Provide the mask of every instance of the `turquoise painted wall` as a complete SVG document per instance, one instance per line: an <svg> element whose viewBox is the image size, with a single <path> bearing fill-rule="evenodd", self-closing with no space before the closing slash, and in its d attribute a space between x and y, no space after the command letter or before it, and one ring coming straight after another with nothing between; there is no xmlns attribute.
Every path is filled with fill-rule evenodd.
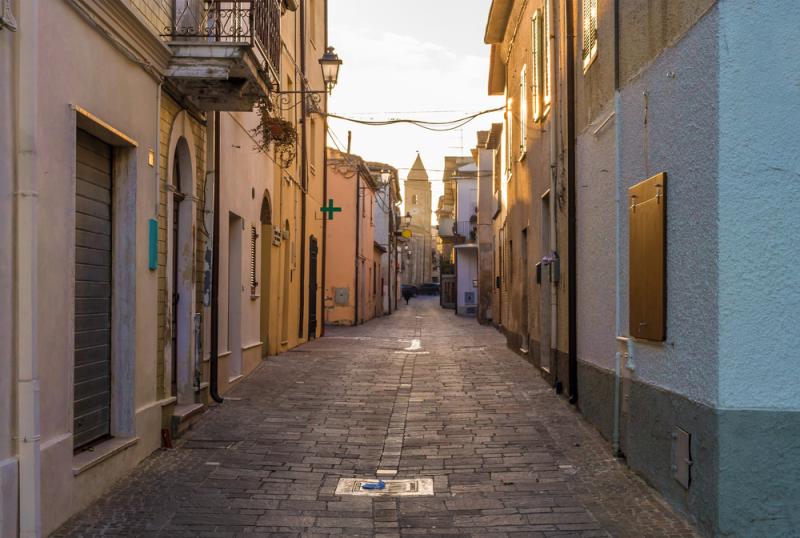
<svg viewBox="0 0 800 538"><path fill-rule="evenodd" d="M784 409L800 410L800 57L797 46L800 39L800 3L796 0L721 0L719 4L719 182L718 195L719 229L718 302L719 324L719 404L721 408Z"/></svg>

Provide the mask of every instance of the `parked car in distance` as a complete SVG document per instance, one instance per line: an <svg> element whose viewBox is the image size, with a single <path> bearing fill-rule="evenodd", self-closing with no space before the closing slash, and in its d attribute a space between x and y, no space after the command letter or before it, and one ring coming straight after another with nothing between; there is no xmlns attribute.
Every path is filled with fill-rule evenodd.
<svg viewBox="0 0 800 538"><path fill-rule="evenodd" d="M408 293L406 292L410 293L410 296L413 297L418 295L418 290L416 286L407 284L402 284L401 287L401 295L405 296Z"/></svg>
<svg viewBox="0 0 800 538"><path fill-rule="evenodd" d="M435 283L424 283L420 285L418 292L421 295L439 295L440 291L439 284Z"/></svg>

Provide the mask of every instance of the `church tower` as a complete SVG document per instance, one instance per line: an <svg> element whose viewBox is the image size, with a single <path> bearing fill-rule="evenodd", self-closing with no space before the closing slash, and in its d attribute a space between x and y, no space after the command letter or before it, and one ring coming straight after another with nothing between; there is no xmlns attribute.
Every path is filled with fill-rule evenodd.
<svg viewBox="0 0 800 538"><path fill-rule="evenodd" d="M411 223L410 227L412 234L409 244L411 251L411 258L408 262L404 282L418 286L423 283L431 282L432 264L432 251L433 247L431 233L432 203L431 186L427 172L418 153L404 184L404 205L406 213L411 213Z"/></svg>

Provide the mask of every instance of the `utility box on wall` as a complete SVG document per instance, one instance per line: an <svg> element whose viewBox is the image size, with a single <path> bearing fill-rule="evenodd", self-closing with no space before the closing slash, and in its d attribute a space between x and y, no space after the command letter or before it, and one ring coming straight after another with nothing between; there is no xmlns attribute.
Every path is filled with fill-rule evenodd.
<svg viewBox="0 0 800 538"><path fill-rule="evenodd" d="M349 304L349 288L334 288L334 301L335 305L340 306L345 306Z"/></svg>
<svg viewBox="0 0 800 538"><path fill-rule="evenodd" d="M660 173L629 188L628 192L629 214L629 332L632 337L656 341L664 341L666 334L666 173Z"/></svg>

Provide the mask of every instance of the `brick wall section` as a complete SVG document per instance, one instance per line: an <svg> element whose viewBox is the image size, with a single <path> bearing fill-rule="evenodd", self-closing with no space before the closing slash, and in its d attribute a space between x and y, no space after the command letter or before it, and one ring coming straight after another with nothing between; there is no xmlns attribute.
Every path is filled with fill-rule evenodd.
<svg viewBox="0 0 800 538"><path fill-rule="evenodd" d="M179 104L166 93L162 93L160 116L159 154L160 164L159 174L160 178L158 222L159 227L158 254L158 305L157 382L158 398L165 398L169 393L169 383L166 378L165 345L170 335L170 328L166 315L170 298L167 292L167 193L166 187L170 163L169 146L172 126L176 117L182 109ZM192 128L195 141L196 173L196 186L195 195L198 200L196 223L196 244L195 259L197 308L201 309L204 263L204 253L207 238L203 220L205 205L205 155L206 133L205 126L192 118Z"/></svg>
<svg viewBox="0 0 800 538"><path fill-rule="evenodd" d="M138 11L146 23L156 35L160 35L164 34L167 28L172 26L172 6L173 0L129 0L131 7Z"/></svg>

